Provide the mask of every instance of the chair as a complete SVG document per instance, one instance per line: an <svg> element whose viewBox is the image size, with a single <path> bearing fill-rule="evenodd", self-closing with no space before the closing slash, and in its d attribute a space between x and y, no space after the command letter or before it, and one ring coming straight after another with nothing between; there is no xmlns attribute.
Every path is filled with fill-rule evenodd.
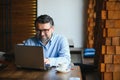
<svg viewBox="0 0 120 80"><path fill-rule="evenodd" d="M95 49L93 48L85 48L83 54L83 64L94 64L95 53Z"/></svg>
<svg viewBox="0 0 120 80"><path fill-rule="evenodd" d="M95 49L93 48L85 48L83 52L83 62L81 63L75 63L75 65L79 65L81 68L81 69L83 80L86 80L86 73L88 72L92 72L96 70L97 69L97 65L94 64L95 53Z"/></svg>
<svg viewBox="0 0 120 80"><path fill-rule="evenodd" d="M7 64L5 63L5 59L4 55L7 53L3 52L0 51L0 70L1 70L7 67Z"/></svg>

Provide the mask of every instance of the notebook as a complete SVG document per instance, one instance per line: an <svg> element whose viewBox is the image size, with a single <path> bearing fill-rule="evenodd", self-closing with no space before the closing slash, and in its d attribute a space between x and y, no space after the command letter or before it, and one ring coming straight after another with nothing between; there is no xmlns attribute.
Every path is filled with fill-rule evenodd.
<svg viewBox="0 0 120 80"><path fill-rule="evenodd" d="M16 67L21 68L37 69L46 70L45 64L44 63L44 59L43 48L39 46L28 46L20 45L16 45L15 48L15 61Z"/></svg>

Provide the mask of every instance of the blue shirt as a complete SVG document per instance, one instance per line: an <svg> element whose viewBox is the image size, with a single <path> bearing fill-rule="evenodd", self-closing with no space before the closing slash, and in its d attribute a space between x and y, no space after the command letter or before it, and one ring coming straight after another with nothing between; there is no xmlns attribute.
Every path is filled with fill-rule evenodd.
<svg viewBox="0 0 120 80"><path fill-rule="evenodd" d="M71 58L70 54L69 45L68 41L64 36L53 33L52 37L51 38L45 46L38 38L34 37L30 38L25 41L24 45L29 46L42 46L44 51L44 57L49 59L50 61L50 66L58 66L60 64L68 64L68 66L71 62Z"/></svg>

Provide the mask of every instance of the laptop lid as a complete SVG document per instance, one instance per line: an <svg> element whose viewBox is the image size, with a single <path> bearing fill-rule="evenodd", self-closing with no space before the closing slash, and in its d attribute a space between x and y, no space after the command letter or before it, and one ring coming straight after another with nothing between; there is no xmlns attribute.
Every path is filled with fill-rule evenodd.
<svg viewBox="0 0 120 80"><path fill-rule="evenodd" d="M17 67L26 68L39 69L46 70L45 64L44 63L44 59L43 48L39 46L28 46L20 45L16 45L15 48L15 63Z"/></svg>

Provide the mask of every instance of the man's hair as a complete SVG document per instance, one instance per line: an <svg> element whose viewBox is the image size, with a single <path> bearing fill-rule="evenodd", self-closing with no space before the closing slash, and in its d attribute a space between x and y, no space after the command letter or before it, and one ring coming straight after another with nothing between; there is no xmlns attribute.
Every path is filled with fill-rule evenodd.
<svg viewBox="0 0 120 80"><path fill-rule="evenodd" d="M37 23L42 23L42 24L46 23L50 23L52 27L53 25L54 27L54 22L52 18L53 17L51 17L48 15L42 15L38 17L35 21L35 28Z"/></svg>

